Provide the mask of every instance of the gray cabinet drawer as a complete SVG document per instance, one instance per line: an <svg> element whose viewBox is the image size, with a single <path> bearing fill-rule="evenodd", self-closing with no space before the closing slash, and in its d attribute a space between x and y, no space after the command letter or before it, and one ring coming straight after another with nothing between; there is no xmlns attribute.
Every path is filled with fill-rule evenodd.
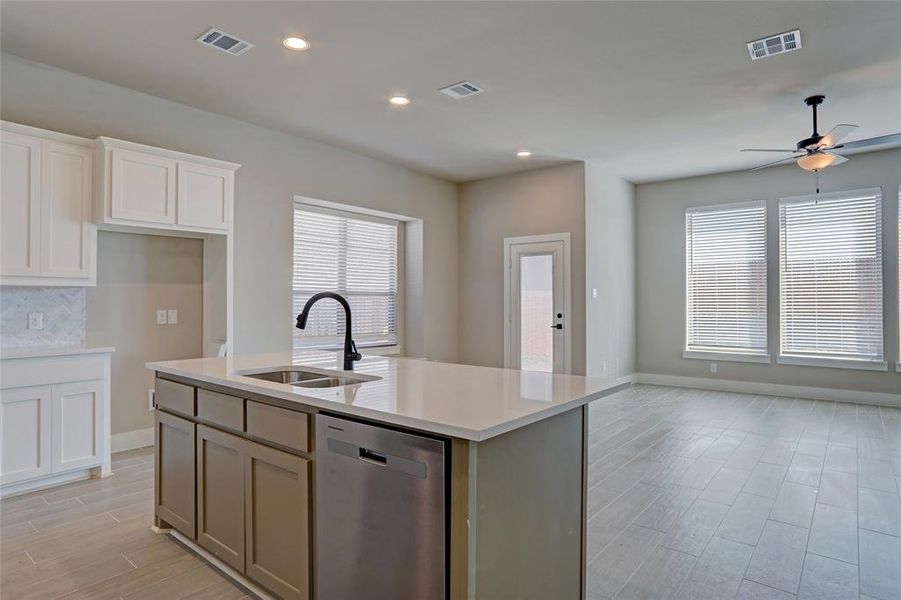
<svg viewBox="0 0 901 600"><path fill-rule="evenodd" d="M248 435L263 441L267 441L288 448L308 453L310 449L309 438L309 417L307 413L299 412L252 401L246 401L246 430Z"/></svg>
<svg viewBox="0 0 901 600"><path fill-rule="evenodd" d="M195 388L190 386L163 379L157 378L155 382L155 401L157 406L171 412L193 417L196 413L195 406Z"/></svg>
<svg viewBox="0 0 901 600"><path fill-rule="evenodd" d="M240 432L244 431L244 400L238 397L198 388L197 393L197 416L201 421L217 425Z"/></svg>

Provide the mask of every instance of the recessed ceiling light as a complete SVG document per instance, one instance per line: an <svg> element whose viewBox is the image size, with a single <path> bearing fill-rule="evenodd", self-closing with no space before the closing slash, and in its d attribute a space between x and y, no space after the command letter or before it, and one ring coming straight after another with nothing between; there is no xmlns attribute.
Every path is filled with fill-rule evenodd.
<svg viewBox="0 0 901 600"><path fill-rule="evenodd" d="M295 37L288 37L283 40L283 44L287 49L300 51L308 49L310 45L307 41L301 38Z"/></svg>
<svg viewBox="0 0 901 600"><path fill-rule="evenodd" d="M517 158L527 158L532 156L532 152L527 150L521 150L516 153Z"/></svg>
<svg viewBox="0 0 901 600"><path fill-rule="evenodd" d="M411 102L410 98L402 95L394 95L389 98L389 102L393 105L398 106L408 106Z"/></svg>

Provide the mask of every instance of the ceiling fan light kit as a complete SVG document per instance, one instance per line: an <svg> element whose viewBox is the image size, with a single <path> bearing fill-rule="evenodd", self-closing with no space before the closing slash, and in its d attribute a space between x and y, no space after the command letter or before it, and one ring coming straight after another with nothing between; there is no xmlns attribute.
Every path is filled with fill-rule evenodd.
<svg viewBox="0 0 901 600"><path fill-rule="evenodd" d="M817 152L819 153L810 154L798 158L796 162L803 169L809 171L818 171L831 165L836 160L836 156L831 154Z"/></svg>
<svg viewBox="0 0 901 600"><path fill-rule="evenodd" d="M849 149L869 147L897 143L901 142L901 133L882 136L840 144L839 142L856 129L858 125L842 124L837 125L825 135L818 134L818 120L817 107L825 101L825 95L813 95L804 100L805 104L812 108L813 130L812 135L797 142L795 149L742 149L741 152L767 152L790 153L792 156L765 164L752 169L754 171L794 161L798 166L807 171L818 172L823 169L847 162L847 158L834 152L839 149Z"/></svg>

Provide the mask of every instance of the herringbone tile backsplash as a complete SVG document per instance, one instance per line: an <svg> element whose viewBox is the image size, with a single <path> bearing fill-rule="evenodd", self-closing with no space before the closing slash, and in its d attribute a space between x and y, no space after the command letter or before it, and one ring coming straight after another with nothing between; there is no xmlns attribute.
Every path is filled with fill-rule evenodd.
<svg viewBox="0 0 901 600"><path fill-rule="evenodd" d="M0 347L7 349L37 346L79 346L84 344L86 313L85 288L0 286ZM43 330L28 330L28 314L33 312L43 313Z"/></svg>

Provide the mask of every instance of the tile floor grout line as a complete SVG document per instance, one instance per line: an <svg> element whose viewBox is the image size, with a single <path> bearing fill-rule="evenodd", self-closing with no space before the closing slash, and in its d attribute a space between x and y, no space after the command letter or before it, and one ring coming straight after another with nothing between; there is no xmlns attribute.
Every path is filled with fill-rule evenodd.
<svg viewBox="0 0 901 600"><path fill-rule="evenodd" d="M120 553L120 556L124 559L130 564L131 564L134 569L138 569L138 566L129 559L124 553Z"/></svg>

